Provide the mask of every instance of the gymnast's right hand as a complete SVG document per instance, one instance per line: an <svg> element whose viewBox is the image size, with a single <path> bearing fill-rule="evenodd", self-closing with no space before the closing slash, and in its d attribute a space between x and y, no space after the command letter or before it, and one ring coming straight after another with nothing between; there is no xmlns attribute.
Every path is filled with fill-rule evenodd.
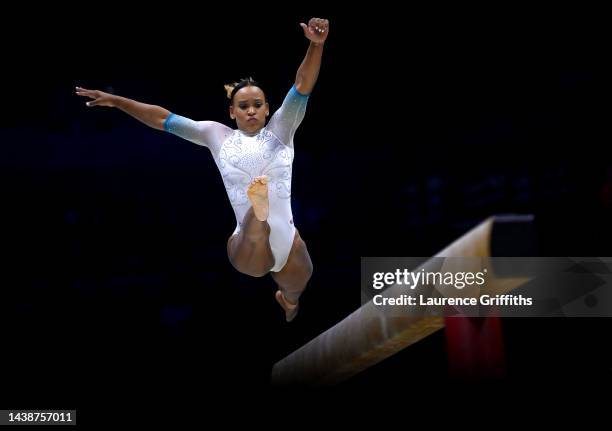
<svg viewBox="0 0 612 431"><path fill-rule="evenodd" d="M116 96L114 95L97 90L90 90L76 86L76 93L78 96L87 97L93 100L86 102L86 105L90 107L97 106L115 107Z"/></svg>

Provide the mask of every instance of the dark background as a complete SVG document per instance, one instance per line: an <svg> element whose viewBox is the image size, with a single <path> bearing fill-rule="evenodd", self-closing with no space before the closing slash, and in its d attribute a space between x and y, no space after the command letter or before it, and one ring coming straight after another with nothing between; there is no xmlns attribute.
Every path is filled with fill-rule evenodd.
<svg viewBox="0 0 612 431"><path fill-rule="evenodd" d="M469 9L379 9L271 11L248 7L205 13L178 6L155 10L102 6L55 16L45 10L6 16L15 27L5 31L0 156L3 190L2 232L4 277L0 313L3 342L3 395L12 407L49 406L95 410L101 401L147 399L166 401L215 394L269 393L269 371L273 364L359 307L360 256L430 256L493 213L535 214L541 256L610 256L612 180L607 79L601 10ZM276 289L271 278L252 279L236 272L227 261L225 243L236 221L209 150L143 125L116 110L88 107L72 93L76 85L104 90L164 107L187 117L230 123L223 84L251 75L260 82L274 111L290 87L308 45L298 24L314 15L330 18L331 28L319 80L295 139L292 203L296 224L309 247L315 270L296 321L287 325L273 296ZM507 363L506 383L610 382L612 361L607 340L608 319L505 319L503 325ZM448 377L443 330L344 384L350 391L415 381L422 387L431 375L439 385L462 385Z"/></svg>

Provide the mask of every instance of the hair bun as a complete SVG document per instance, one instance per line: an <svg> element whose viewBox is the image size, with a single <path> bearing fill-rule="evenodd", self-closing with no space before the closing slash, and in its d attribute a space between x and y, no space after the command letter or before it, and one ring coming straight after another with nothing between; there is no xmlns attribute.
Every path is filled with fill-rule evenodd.
<svg viewBox="0 0 612 431"><path fill-rule="evenodd" d="M231 95L234 88L235 88L236 84L225 84L224 87L227 93L227 98L230 99L231 99Z"/></svg>

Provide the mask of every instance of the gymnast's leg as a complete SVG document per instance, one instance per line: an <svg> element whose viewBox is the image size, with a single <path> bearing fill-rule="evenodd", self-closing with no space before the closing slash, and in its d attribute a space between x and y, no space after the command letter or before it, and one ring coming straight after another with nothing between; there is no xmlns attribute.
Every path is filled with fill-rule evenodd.
<svg viewBox="0 0 612 431"><path fill-rule="evenodd" d="M278 272L270 272L271 276L279 286L279 291L276 292L276 299L285 311L287 321L289 322L294 319L298 311L298 301L300 296L304 290L313 272L313 266L305 243L296 228L293 244L287 261L284 267Z"/></svg>
<svg viewBox="0 0 612 431"><path fill-rule="evenodd" d="M239 234L231 236L228 240L227 248L229 260L236 269L242 273L256 277L261 277L268 273L274 265L275 261L269 242L270 228L267 219L269 210L267 176L255 177L246 192L252 205L244 216L242 225Z"/></svg>

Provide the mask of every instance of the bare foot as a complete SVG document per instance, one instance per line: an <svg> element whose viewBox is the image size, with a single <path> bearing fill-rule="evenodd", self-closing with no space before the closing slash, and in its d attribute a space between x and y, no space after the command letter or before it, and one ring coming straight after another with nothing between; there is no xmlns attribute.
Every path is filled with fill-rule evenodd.
<svg viewBox="0 0 612 431"><path fill-rule="evenodd" d="M268 177L264 175L265 176L258 176L252 181L247 190L247 194L253 208L255 216L259 221L266 221L268 217L269 212L268 189Z"/></svg>
<svg viewBox="0 0 612 431"><path fill-rule="evenodd" d="M280 290L278 290L275 295L276 299L284 310L286 315L286 321L290 322L297 316L299 306L299 302L294 304L290 303L284 296Z"/></svg>

